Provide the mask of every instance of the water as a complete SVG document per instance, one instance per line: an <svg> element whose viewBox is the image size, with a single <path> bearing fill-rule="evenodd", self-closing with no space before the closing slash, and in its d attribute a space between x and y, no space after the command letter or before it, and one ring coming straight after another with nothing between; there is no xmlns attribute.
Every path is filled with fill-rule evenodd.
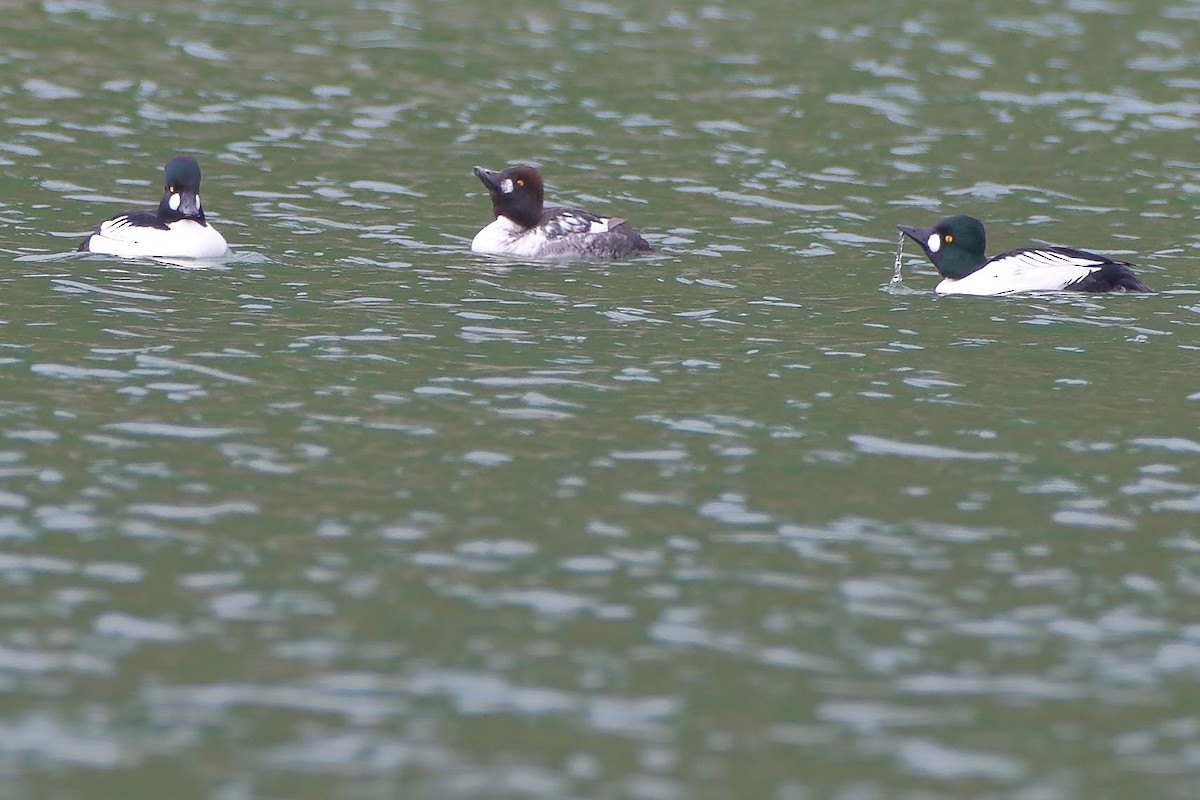
<svg viewBox="0 0 1200 800"><path fill-rule="evenodd" d="M0 212L6 268L0 276L0 612L0 768L10 797L411 798L1192 798L1200 775L1200 565L1196 355L1198 314L1195 138L1200 116L1189 3L988 3L935 9L912 3L713 3L693 8L536 0L517 11L496 4L79 2L9 9L0 72ZM886 284L895 224L926 224L958 211L987 222L991 252L1042 241L1128 257L1156 295L937 299L933 267L911 254L902 294ZM489 214L471 165L540 164L552 199L626 217L650 236L658 254L622 264L527 265L472 256L467 243ZM83 233L114 210L158 199L161 163L180 150L201 159L205 207L234 249L220 266L200 270L71 254Z"/></svg>
<svg viewBox="0 0 1200 800"><path fill-rule="evenodd" d="M888 288L899 288L902 284L903 249L905 236L901 231L898 236L897 246L893 268L893 274Z"/></svg>

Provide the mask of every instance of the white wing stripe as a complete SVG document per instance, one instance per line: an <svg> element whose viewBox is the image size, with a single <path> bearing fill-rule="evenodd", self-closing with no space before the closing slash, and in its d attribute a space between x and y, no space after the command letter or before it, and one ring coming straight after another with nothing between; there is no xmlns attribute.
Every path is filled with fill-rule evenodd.
<svg viewBox="0 0 1200 800"><path fill-rule="evenodd" d="M1083 268L1089 271L1106 263L1104 259L1096 258L1087 258L1046 250L1027 250L1018 252L1008 256L999 257L988 264L989 268L1019 269L1040 268L1049 266L1058 267L1070 267Z"/></svg>

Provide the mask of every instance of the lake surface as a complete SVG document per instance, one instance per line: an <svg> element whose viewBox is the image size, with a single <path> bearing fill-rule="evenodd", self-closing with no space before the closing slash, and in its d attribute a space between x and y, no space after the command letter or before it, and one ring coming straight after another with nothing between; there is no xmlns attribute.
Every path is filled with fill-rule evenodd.
<svg viewBox="0 0 1200 800"><path fill-rule="evenodd" d="M768 798L775 800L1194 798L1200 781L1200 185L1197 5L1179 2L711 2L704 5L536 0L522 4L405 2L299 3L50 0L7 10L0 68L0 249L0 775L8 798ZM936 273L909 242L901 285L889 287L898 223L927 225L953 212L987 221L994 252L1034 242L1079 246L1133 260L1155 295L936 298ZM469 239L491 216L472 165L539 164L553 200L628 218L656 244L655 256L623 263L540 266L471 255ZM180 151L200 158L205 209L233 247L229 257L200 269L71 253L82 234L119 209L158 202L163 161Z"/></svg>

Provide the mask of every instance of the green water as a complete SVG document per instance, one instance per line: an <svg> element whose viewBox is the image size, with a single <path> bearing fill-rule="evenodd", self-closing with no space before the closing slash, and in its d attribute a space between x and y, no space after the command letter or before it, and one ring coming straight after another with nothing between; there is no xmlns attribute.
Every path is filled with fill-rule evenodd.
<svg viewBox="0 0 1200 800"><path fill-rule="evenodd" d="M1200 84L1193 3L716 2L707 4L362 2L347 4L69 0L7 8L0 71L0 581L0 773L6 798L768 798L775 800L1194 798L1200 785L1200 380L1197 376ZM901 284L889 286L898 223L927 225L954 211L987 220L992 252L1037 241L1084 247L1133 260L1155 295L937 299L935 272L909 246ZM539 266L472 256L468 240L489 218L488 200L470 168L526 161L543 168L551 200L628 218L656 244L656 256L624 263ZM205 209L234 248L225 263L201 270L71 253L85 231L119 209L158 201L162 162L178 151L200 158Z"/></svg>

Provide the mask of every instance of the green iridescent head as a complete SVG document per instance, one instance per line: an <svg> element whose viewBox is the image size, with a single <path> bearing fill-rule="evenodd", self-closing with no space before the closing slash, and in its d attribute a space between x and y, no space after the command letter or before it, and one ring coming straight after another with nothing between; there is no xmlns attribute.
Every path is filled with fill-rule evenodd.
<svg viewBox="0 0 1200 800"><path fill-rule="evenodd" d="M927 257L943 277L954 279L963 278L979 269L985 262L986 236L983 224L975 218L963 214L945 218L930 228L917 228L901 225L897 228L920 245Z"/></svg>

